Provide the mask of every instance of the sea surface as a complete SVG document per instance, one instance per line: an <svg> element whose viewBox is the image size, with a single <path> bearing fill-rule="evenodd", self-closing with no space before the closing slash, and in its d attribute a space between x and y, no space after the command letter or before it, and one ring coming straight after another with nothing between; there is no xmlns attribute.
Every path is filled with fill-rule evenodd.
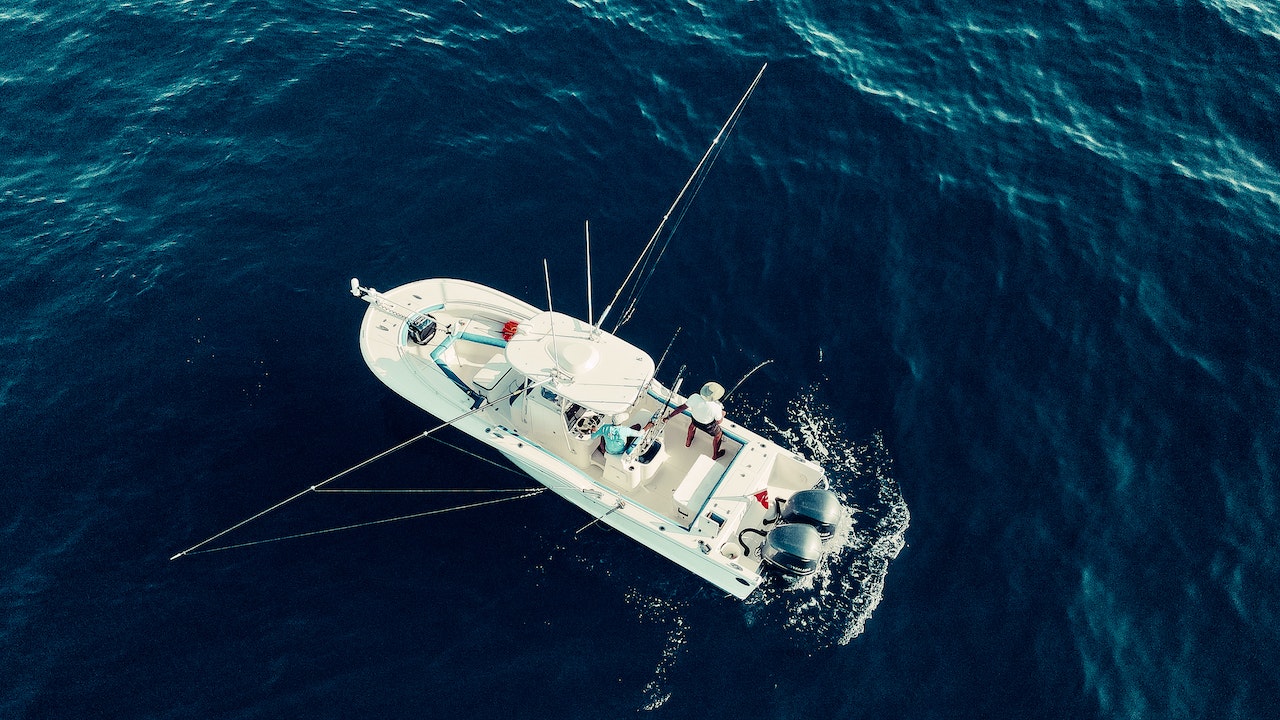
<svg viewBox="0 0 1280 720"><path fill-rule="evenodd" d="M0 718L1267 718L1280 712L1280 5L1262 0L775 2L434 2L10 0L0 15ZM769 359L728 401L730 414L823 462L852 511L838 550L817 577L736 601L602 525L548 493L502 504L180 558L172 555L435 424L378 382L362 362L355 335L365 306L346 293L350 276L382 289L429 276L469 278L543 306L545 257L558 311L587 312L583 222L590 220L595 310L611 295L754 74L768 67L621 336L658 356L681 327L662 372L731 385ZM429 511L475 497L311 494L226 536L244 543ZM423 441L343 479L349 488L524 488L530 481L444 445ZM442 438L477 456L485 451L456 433Z"/></svg>

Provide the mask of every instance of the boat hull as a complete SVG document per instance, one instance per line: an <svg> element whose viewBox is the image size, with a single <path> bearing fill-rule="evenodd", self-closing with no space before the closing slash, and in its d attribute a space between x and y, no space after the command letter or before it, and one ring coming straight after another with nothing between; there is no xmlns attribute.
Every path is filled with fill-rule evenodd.
<svg viewBox="0 0 1280 720"><path fill-rule="evenodd" d="M383 293L360 287L370 305L360 328L363 359L382 382L421 409L493 448L538 482L592 516L736 598L745 598L762 583L761 566L743 537L764 537L771 505L764 498L782 498L823 481L822 469L727 419L723 424L726 457L710 459L710 440L700 433L692 448L657 441L656 460L605 455L592 431L617 407L629 408L637 422L661 416L684 400L652 378L653 364L645 353L619 339L564 316L554 316L491 288L461 280L435 279L415 282ZM410 337L410 327L426 313L442 330L431 338ZM685 413L671 423L669 430L682 440L690 420ZM541 362L556 366L539 378Z"/></svg>

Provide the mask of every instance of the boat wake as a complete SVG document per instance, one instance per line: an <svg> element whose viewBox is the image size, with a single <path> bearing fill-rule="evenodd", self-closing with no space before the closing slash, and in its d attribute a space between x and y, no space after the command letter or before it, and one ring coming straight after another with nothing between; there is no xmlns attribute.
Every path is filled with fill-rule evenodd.
<svg viewBox="0 0 1280 720"><path fill-rule="evenodd" d="M817 572L802 579L772 578L744 603L749 624L778 624L814 637L821 645L846 644L863 632L866 623L882 599L889 566L903 548L910 517L896 480L892 477L892 460L879 433L857 443L845 438L829 407L816 398L817 388L811 388L786 404L786 422L774 422L764 411L739 404L738 415L754 415L753 424L770 427L789 447L814 459L826 468L830 484L847 513L831 542L836 544L825 556Z"/></svg>
<svg viewBox="0 0 1280 720"><path fill-rule="evenodd" d="M910 515L893 474L892 460L880 432L858 442L848 440L830 408L819 400L815 386L785 404L785 421L773 421L766 406L755 406L743 395L734 403L734 419L759 428L768 427L782 443L825 466L831 490L838 495L846 513L818 569L813 575L797 579L775 574L741 605L745 623L752 627L779 627L804 635L811 646L845 645L860 634L882 599L889 566L903 548ZM684 591L696 581L679 578L671 580L685 589L667 592L628 587L624 599L638 610L639 620L665 628L667 640L636 710L653 711L663 706L671 697L670 681L673 670L688 647L690 628L687 618L690 601ZM589 572L614 573L600 562L600 552L583 552L580 542L556 546L546 561L565 551Z"/></svg>
<svg viewBox="0 0 1280 720"><path fill-rule="evenodd" d="M776 574L743 603L744 620L750 627L779 627L803 635L816 646L845 645L860 634L882 598L889 566L904 546L910 514L892 472L892 461L880 432L861 442L848 441L829 407L819 401L813 387L785 405L786 422L773 422L764 408L752 406L744 397L735 402L734 414L757 427L768 426L786 444L826 467L831 488L839 497L847 512L816 574L793 580ZM638 608L640 619L664 628L668 636L661 656L643 693L640 711L654 711L671 698L670 674L688 645L690 627L686 618L689 600L632 588L626 594L628 603Z"/></svg>
<svg viewBox="0 0 1280 720"><path fill-rule="evenodd" d="M643 702L637 709L643 711L657 710L670 699L672 693L667 687L667 681L680 654L687 642L687 625L683 612L687 604L682 601L653 597L633 588L628 591L626 598L628 603L640 609L640 620L667 625L667 637L661 658L653 671L653 676L643 689Z"/></svg>

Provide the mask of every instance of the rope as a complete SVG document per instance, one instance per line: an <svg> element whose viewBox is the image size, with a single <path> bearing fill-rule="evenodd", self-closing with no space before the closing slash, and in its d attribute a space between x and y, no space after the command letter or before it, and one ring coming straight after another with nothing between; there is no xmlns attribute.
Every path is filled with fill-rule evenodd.
<svg viewBox="0 0 1280 720"><path fill-rule="evenodd" d="M187 555L203 554L253 546L299 538L332 533L434 515L460 510L470 509L534 496L543 492L546 488L538 488L530 492L520 495L430 511L325 529L294 534L261 540L252 541L206 549L187 551Z"/></svg>

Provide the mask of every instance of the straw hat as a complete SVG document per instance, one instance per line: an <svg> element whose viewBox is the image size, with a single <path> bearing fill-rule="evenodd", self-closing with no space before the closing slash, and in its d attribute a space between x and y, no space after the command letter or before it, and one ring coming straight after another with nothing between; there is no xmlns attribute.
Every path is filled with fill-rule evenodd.
<svg viewBox="0 0 1280 720"><path fill-rule="evenodd" d="M704 398L710 401L718 401L723 397L725 392L723 386L713 381L707 383L701 388L700 393Z"/></svg>

